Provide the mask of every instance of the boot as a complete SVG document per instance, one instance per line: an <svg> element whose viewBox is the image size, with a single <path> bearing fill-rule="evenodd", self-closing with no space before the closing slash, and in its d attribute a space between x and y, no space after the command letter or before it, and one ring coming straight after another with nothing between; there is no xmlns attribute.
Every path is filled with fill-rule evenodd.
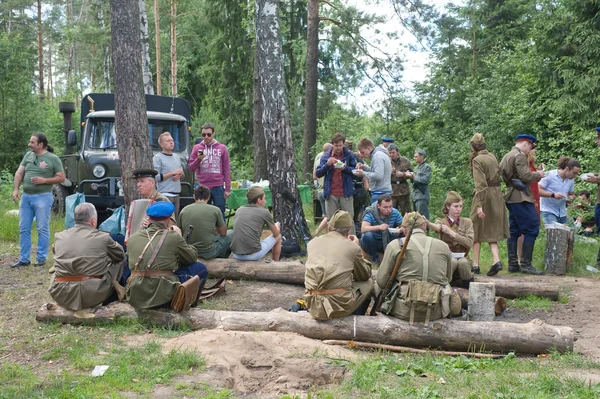
<svg viewBox="0 0 600 399"><path fill-rule="evenodd" d="M118 297L119 301L124 301L126 297L126 289L122 286L115 280L113 280L112 283L114 289Z"/></svg>
<svg viewBox="0 0 600 399"><path fill-rule="evenodd" d="M502 271L502 265L500 261L499 261L494 264L491 267L487 274L487 276L495 276L501 269Z"/></svg>
<svg viewBox="0 0 600 399"><path fill-rule="evenodd" d="M521 272L523 273L535 275L544 275L545 273L536 269L536 268L532 266L532 259L535 242L531 241L529 242L523 242L522 251L522 260L520 268Z"/></svg>
<svg viewBox="0 0 600 399"><path fill-rule="evenodd" d="M477 266L473 266L471 271L472 271L473 274L479 275L480 273L480 266L476 265Z"/></svg>
<svg viewBox="0 0 600 399"><path fill-rule="evenodd" d="M192 303L191 307L195 307L198 305L199 301L199 299L205 286L207 279L208 278L205 278L200 281L200 287L199 287L197 296L196 300Z"/></svg>
<svg viewBox="0 0 600 399"><path fill-rule="evenodd" d="M508 257L508 269L509 273L516 273L520 271L519 260L517 252L517 241L507 241Z"/></svg>
<svg viewBox="0 0 600 399"><path fill-rule="evenodd" d="M471 281L472 282L474 282L474 277L470 277L472 278L468 280L462 280L462 285L465 289L469 290Z"/></svg>

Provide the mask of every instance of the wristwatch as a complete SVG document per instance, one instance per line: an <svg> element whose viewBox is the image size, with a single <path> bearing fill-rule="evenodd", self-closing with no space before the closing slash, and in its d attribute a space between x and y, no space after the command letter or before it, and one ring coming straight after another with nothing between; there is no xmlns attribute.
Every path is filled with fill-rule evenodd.
<svg viewBox="0 0 600 399"><path fill-rule="evenodd" d="M551 193L551 197L550 195L551 198L555 198L555 193Z"/></svg>

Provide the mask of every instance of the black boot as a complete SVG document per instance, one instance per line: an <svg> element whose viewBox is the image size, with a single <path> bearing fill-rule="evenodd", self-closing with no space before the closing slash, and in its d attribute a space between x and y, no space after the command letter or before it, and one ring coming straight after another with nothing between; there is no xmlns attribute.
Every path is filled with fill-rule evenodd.
<svg viewBox="0 0 600 399"><path fill-rule="evenodd" d="M523 242L522 251L520 271L523 273L535 275L544 275L545 273L536 269L532 264L532 259L535 242L531 241L529 242Z"/></svg>
<svg viewBox="0 0 600 399"><path fill-rule="evenodd" d="M472 271L473 274L479 275L480 273L480 268L477 264L477 266L473 266L471 271Z"/></svg>
<svg viewBox="0 0 600 399"><path fill-rule="evenodd" d="M499 261L494 264L491 267L487 274L487 276L495 276L501 269L502 271L502 265L500 261Z"/></svg>
<svg viewBox="0 0 600 399"><path fill-rule="evenodd" d="M202 278L200 282L200 288L199 286L197 297L193 303L192 303L191 307L197 307L198 303L199 303L199 299L205 286L207 280L206 276L203 280Z"/></svg>
<svg viewBox="0 0 600 399"><path fill-rule="evenodd" d="M520 271L519 260L517 250L517 241L507 241L508 257L508 269L509 273L516 273Z"/></svg>
<svg viewBox="0 0 600 399"><path fill-rule="evenodd" d="M462 280L462 284L463 288L467 289L468 290L471 282L474 282L474 277L470 277L472 278L468 280Z"/></svg>

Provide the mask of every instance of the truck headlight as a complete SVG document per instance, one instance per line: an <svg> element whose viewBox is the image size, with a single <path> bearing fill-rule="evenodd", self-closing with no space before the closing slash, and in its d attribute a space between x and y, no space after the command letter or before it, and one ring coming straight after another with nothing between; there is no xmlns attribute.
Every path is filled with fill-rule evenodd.
<svg viewBox="0 0 600 399"><path fill-rule="evenodd" d="M92 171L93 175L97 178L103 178L106 174L106 168L102 165L95 165Z"/></svg>

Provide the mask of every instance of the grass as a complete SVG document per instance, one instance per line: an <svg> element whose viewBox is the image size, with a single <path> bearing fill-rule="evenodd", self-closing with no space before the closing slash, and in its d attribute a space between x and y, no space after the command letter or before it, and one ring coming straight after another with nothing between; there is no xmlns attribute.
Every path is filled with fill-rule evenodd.
<svg viewBox="0 0 600 399"><path fill-rule="evenodd" d="M518 298L511 300L509 306L523 310L531 311L535 310L552 311L553 302L548 298L543 297L539 297L535 295L527 295L526 297Z"/></svg>

